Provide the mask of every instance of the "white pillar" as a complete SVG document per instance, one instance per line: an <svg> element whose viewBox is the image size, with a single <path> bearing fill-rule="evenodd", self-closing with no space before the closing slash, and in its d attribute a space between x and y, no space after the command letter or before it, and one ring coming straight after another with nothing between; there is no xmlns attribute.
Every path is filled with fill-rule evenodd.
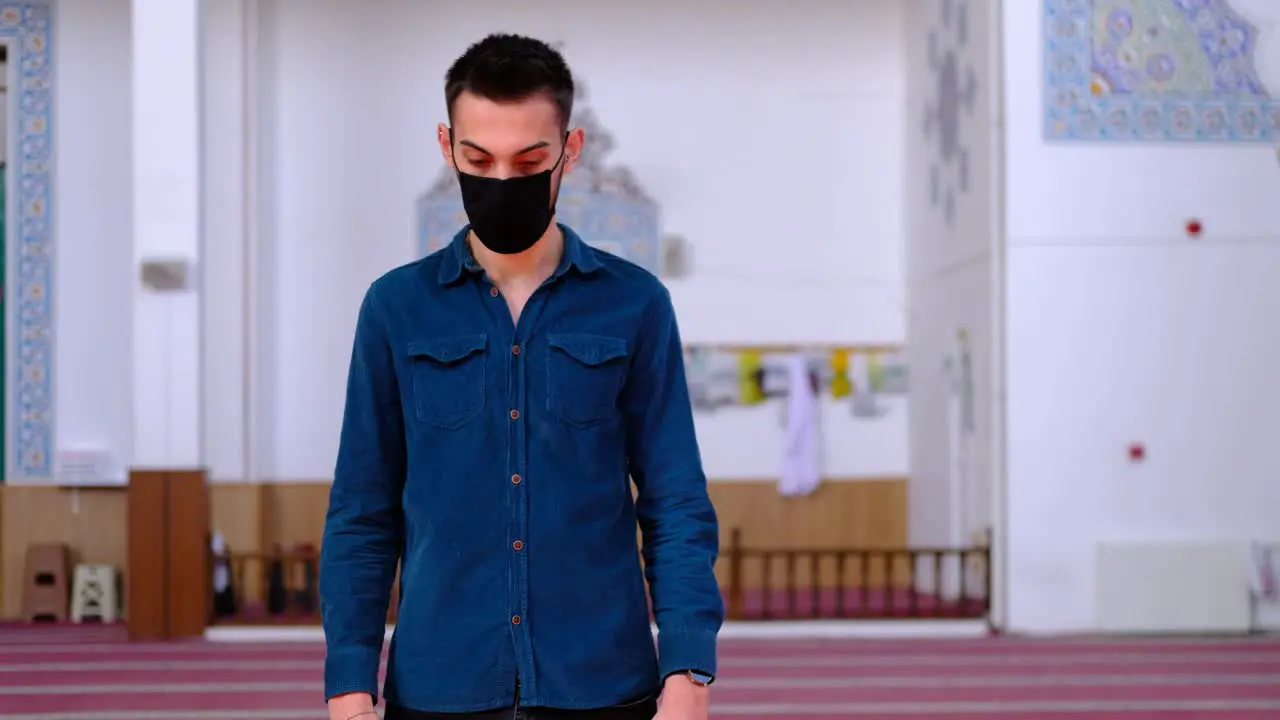
<svg viewBox="0 0 1280 720"><path fill-rule="evenodd" d="M201 424L201 293L196 281L201 254L201 103L200 0L132 0L133 244L136 271L133 313L133 467L199 467L204 463ZM179 272L186 282L144 284L144 267Z"/></svg>

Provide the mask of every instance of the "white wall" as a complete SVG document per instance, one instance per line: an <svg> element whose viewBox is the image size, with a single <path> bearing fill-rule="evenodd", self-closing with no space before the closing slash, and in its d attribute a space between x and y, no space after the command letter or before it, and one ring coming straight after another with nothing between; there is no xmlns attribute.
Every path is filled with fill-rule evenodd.
<svg viewBox="0 0 1280 720"><path fill-rule="evenodd" d="M444 70L468 43L497 30L519 31L564 43L568 59L590 88L590 103L619 143L612 161L629 166L662 205L664 228L685 236L694 247L695 268L690 278L670 282L687 342L901 342L905 339L901 201L903 132L919 123L903 116L902 10L893 0L832 3L821 0L771 0L731 9L677 2L610 4L566 0L540 5L496 0L465 5L406 1L274 0L264 3L259 80L263 103L260 287L260 355L270 361L258 371L262 402L254 408L259 476L280 479L318 479L330 475L338 434L351 333L360 298L371 279L414 256L413 202L441 169L433 128L445 115L441 89ZM708 473L722 477L776 477L781 435L776 406L699 421ZM838 450L826 470L832 475L906 473L906 404L900 402L890 418L861 427L849 421L847 407L827 413L846 435L827 439ZM229 342L210 361L207 395L211 413L217 388L236 388L217 401L220 423L208 423L212 466L219 477L239 477L245 444L235 419L241 377L232 366L239 347ZM214 257L214 236L234 238L229 219L210 234L208 272L231 278L239 256ZM230 188L237 160L223 157L209 170ZM215 131L227 145L244 129L224 118ZM235 58L212 74L234 76ZM215 334L230 338L235 322L228 320ZM231 33L228 9L217 26Z"/></svg>
<svg viewBox="0 0 1280 720"><path fill-rule="evenodd" d="M201 288L204 292L203 344L204 352L202 407L205 452L214 478L257 479L257 471L245 465L251 453L249 430L257 427L248 411L249 353L256 351L256 332L249 311L255 294L248 284L247 246L256 233L248 219L257 185L245 170L253 165L245 149L255 138L248 128L246 94L254 91L246 72L246 59L252 57L253 38L246 38L246 27L252 28L252 13L247 17L242 2L206 2L202 3L204 52L204 238Z"/></svg>
<svg viewBox="0 0 1280 720"><path fill-rule="evenodd" d="M131 242L132 211L129 172L131 157L130 92L130 17L128 0L59 0L54 14L55 116L53 127L55 174L53 229L55 236L54 297L54 413L56 447L110 450L121 473L132 446L131 405L131 296L135 275ZM16 418L11 416L8 435L11 441ZM11 234L10 251L17 245Z"/></svg>
<svg viewBox="0 0 1280 720"><path fill-rule="evenodd" d="M1042 138L1042 3L1004 2L1003 7L1007 143L1008 622L1013 631L1074 631L1092 629L1097 615L1094 550L1100 542L1239 540L1278 534L1280 448L1274 430L1280 420L1280 385L1273 380L1280 363L1280 294L1273 283L1280 274L1280 173L1273 148L1263 145L1047 144ZM1273 93L1280 89L1275 52L1260 53ZM1202 218L1206 237L1192 242L1182 232L1185 219ZM1150 453L1145 463L1130 463L1125 449L1130 442L1145 442ZM1234 5L1257 13L1264 5L1253 2ZM1261 47L1276 47L1273 34Z"/></svg>
<svg viewBox="0 0 1280 720"><path fill-rule="evenodd" d="M912 0L908 6L908 121L906 179L907 254L910 301L908 332L912 369L910 515L912 544L927 546L970 545L974 534L992 525L992 498L999 467L993 460L992 445L998 408L997 339L994 280L1000 257L995 211L999 190L999 78L994 27L995 3L989 0ZM968 346L972 391L963 390L964 346Z"/></svg>
<svg viewBox="0 0 1280 720"><path fill-rule="evenodd" d="M329 475L336 441L351 328L360 294L373 276L413 256L412 202L440 169L430 130L443 113L440 76L465 43L493 30L489 17L511 17L507 27L561 41L592 91L592 104L621 144L612 161L630 166L663 205L666 229L687 236L694 245L695 274L672 285L689 342L899 343L904 340L899 151L903 134L900 6L886 0L798 8L778 2L720 16L675 5L608 9L565 1L559 10L532 12L515 3L442 14L435 5L384 0L378 6L274 0L246 19L241 3L205 3L205 75L203 405L204 451L215 478L316 479ZM55 449L100 449L112 454L118 479L129 464L132 444L130 301L135 272L131 258L129 3L125 0L60 0L56 14L56 230L54 399ZM710 472L723 477L773 477L780 443L779 408L773 406L699 419ZM846 404L826 408L830 424L852 429L829 442L827 471L833 475L906 473L906 403L896 401L888 419L853 422ZM759 55L759 42L795 38L776 54ZM382 37L377 44L351 43L351 37ZM599 33L600 26L629 29L623 34ZM650 39L664 37L660 55Z"/></svg>

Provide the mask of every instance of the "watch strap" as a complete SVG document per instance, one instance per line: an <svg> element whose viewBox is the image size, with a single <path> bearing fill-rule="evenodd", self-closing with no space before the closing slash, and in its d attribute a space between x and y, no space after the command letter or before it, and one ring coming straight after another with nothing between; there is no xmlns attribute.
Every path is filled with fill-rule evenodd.
<svg viewBox="0 0 1280 720"><path fill-rule="evenodd" d="M714 680L714 676L694 670L685 670L684 673L690 680L694 684L701 687L709 686Z"/></svg>

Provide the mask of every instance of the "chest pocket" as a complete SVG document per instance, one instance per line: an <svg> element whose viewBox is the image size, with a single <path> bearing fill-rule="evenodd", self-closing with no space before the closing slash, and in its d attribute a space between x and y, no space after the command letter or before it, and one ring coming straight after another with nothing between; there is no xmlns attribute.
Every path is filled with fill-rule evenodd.
<svg viewBox="0 0 1280 720"><path fill-rule="evenodd" d="M477 334L410 341L408 348L415 409L418 420L446 429L456 429L480 415L484 408L485 392L485 351L488 337L484 334Z"/></svg>
<svg viewBox="0 0 1280 720"><path fill-rule="evenodd" d="M628 354L626 340L619 338L586 334L548 334L548 409L552 415L572 425L585 426L606 422L618 417L618 399L626 376Z"/></svg>

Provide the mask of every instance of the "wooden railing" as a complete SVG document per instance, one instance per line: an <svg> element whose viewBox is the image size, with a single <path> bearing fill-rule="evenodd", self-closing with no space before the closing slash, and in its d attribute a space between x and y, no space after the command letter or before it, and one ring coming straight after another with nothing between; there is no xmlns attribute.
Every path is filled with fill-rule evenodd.
<svg viewBox="0 0 1280 720"><path fill-rule="evenodd" d="M724 579L727 615L732 620L945 618L950 619L982 619L989 614L991 588L989 547L888 549L884 548L774 549L746 547L741 532L735 528L722 552L722 562L727 563L727 575Z"/></svg>
<svg viewBox="0 0 1280 720"><path fill-rule="evenodd" d="M270 553L227 553L214 558L215 567L221 565L229 575L230 587L223 593L214 592L214 622L220 624L317 624L320 619L318 584L319 554L313 547L304 546L288 551L277 549ZM387 622L394 622L398 592L393 591Z"/></svg>
<svg viewBox="0 0 1280 720"><path fill-rule="evenodd" d="M722 550L719 571L729 620L846 619L982 619L988 616L991 591L989 547L888 549L884 548L774 549L746 546L741 530L734 529ZM225 567L231 581L229 591L215 595L215 622L222 624L318 624L318 552L305 546L288 552L278 549L270 553L231 553L215 557L215 563ZM387 620L394 623L398 590L393 591Z"/></svg>

